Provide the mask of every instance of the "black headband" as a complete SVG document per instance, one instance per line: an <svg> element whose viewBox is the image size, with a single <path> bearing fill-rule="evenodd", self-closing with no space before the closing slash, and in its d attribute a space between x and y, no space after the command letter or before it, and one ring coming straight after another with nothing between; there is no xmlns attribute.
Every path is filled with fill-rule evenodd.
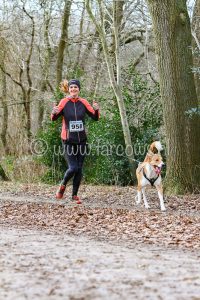
<svg viewBox="0 0 200 300"><path fill-rule="evenodd" d="M72 85L77 85L79 87L79 91L81 86L80 85L80 81L76 79L71 79L73 80L70 80L68 84L69 86Z"/></svg>

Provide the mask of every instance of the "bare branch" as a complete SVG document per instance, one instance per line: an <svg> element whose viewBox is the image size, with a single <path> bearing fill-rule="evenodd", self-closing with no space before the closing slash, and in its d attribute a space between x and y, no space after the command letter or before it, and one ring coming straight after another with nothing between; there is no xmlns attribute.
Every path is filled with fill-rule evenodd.
<svg viewBox="0 0 200 300"><path fill-rule="evenodd" d="M4 69L0 64L0 68L12 81L19 86L22 87L22 85L20 81L18 81L11 76L11 74L4 70Z"/></svg>

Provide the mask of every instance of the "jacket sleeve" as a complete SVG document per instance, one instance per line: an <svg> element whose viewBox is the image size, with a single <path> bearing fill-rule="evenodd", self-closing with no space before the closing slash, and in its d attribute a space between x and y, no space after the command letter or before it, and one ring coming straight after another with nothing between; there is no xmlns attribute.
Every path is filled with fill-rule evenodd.
<svg viewBox="0 0 200 300"><path fill-rule="evenodd" d="M63 98L57 106L55 106L59 109L58 113L54 114L56 113L51 113L51 120L54 121L58 119L62 114L63 116L63 109L67 101L67 100L65 97L64 100Z"/></svg>
<svg viewBox="0 0 200 300"><path fill-rule="evenodd" d="M86 114L87 112L88 116L90 116L93 120L98 121L100 117L100 113L98 108L98 110L94 110L94 109L89 103L86 99L82 99L83 105L84 103L86 110Z"/></svg>

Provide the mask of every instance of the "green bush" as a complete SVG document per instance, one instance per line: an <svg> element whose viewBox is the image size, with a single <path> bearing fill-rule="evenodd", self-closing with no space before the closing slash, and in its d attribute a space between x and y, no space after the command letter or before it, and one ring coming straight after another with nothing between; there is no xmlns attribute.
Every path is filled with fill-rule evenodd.
<svg viewBox="0 0 200 300"><path fill-rule="evenodd" d="M85 169L85 177L88 182L98 184L96 183L107 184L126 184L130 179L128 167L128 161L124 151L125 148L123 134L120 120L118 111L115 106L112 110L112 117L108 110L106 116L101 116L99 122L93 122L90 120L88 121L89 135L89 144L91 147L91 154L86 158ZM118 152L117 149L118 145L121 145ZM119 155L117 154L119 151Z"/></svg>

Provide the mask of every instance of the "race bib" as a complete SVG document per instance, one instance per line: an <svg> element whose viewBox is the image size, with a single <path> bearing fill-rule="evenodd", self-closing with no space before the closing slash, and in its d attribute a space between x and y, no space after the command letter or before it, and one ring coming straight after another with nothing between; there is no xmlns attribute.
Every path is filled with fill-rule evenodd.
<svg viewBox="0 0 200 300"><path fill-rule="evenodd" d="M81 121L70 121L69 124L69 128L70 132L79 132L84 130L83 121L79 120Z"/></svg>

